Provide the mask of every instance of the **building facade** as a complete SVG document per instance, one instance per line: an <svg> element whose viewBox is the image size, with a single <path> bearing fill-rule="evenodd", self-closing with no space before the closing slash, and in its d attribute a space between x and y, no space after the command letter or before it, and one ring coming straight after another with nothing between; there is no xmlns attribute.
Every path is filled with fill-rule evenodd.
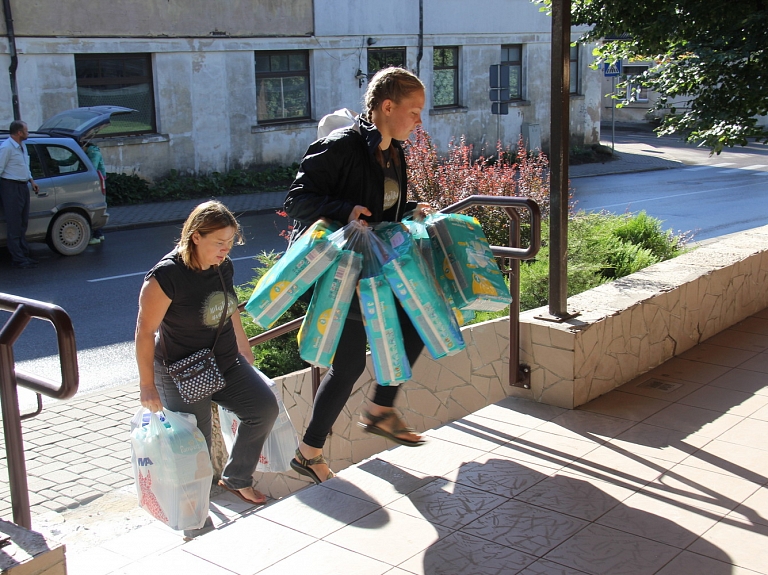
<svg viewBox="0 0 768 575"><path fill-rule="evenodd" d="M174 169L184 174L297 162L315 137L318 119L343 106L359 112L369 77L385 65L401 65L417 73L428 88L424 125L440 151L462 135L479 150L494 151L497 140L513 145L524 132L531 147L549 148L551 20L528 0L490 0L480 6L460 0L391 0L385 3L368 0L241 0L141 0L129 5L100 0L85 3L74 0L9 0L13 27L10 36L5 20L0 27L0 66L11 68L17 54L15 73L20 115L33 129L58 112L80 106L114 103L136 109L137 113L117 118L98 138L109 172L135 173L152 181ZM602 91L601 72L590 69L591 46L571 47L571 143L584 146L598 141ZM489 67L501 63L509 73L509 89L502 94L508 115L491 114ZM0 82L0 116L8 125L13 118L11 81Z"/></svg>

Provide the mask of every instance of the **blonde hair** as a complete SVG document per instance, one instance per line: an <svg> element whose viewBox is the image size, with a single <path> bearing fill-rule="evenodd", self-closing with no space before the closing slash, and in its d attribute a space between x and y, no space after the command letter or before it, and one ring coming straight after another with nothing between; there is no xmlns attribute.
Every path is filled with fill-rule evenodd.
<svg viewBox="0 0 768 575"><path fill-rule="evenodd" d="M240 226L233 214L219 201L211 200L198 205L192 211L184 223L180 238L177 244L179 254L185 265L192 269L199 270L203 268L196 259L195 245L191 237L197 232L202 236L229 227L235 228L235 244L240 245L244 242Z"/></svg>
<svg viewBox="0 0 768 575"><path fill-rule="evenodd" d="M364 98L364 118L372 122L372 112L388 99L398 104L413 93L420 90L425 90L425 86L416 75L402 68L396 67L388 67L378 71L369 82Z"/></svg>

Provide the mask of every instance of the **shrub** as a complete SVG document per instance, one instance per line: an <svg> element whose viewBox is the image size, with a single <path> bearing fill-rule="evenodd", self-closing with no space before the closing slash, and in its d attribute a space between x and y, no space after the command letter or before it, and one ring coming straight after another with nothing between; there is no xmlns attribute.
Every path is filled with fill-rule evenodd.
<svg viewBox="0 0 768 575"><path fill-rule="evenodd" d="M473 146L466 143L464 136L449 143L447 155L440 159L428 133L419 125L405 145L408 168L408 195L417 201L427 202L438 210L472 195L511 196L529 197L538 203L543 218L549 215L549 183L548 160L542 152L528 154L521 137L515 150L497 143L495 156L473 158ZM502 208L475 208L465 211L479 220L491 245L509 245L509 218Z"/></svg>

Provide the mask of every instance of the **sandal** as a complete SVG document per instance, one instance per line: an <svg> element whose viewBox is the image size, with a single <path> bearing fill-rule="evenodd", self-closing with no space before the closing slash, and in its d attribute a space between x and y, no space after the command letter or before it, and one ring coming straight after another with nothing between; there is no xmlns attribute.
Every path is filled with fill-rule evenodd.
<svg viewBox="0 0 768 575"><path fill-rule="evenodd" d="M219 480L218 485L227 491L237 496L243 501L248 504L253 505L260 505L265 503L267 498L264 494L253 488L254 493L257 497L256 501L246 498L240 491L240 490L229 487L223 480Z"/></svg>
<svg viewBox="0 0 768 575"><path fill-rule="evenodd" d="M401 418L393 411L391 411L379 416L375 416L367 411L363 411L363 416L372 423L364 423L359 420L358 425L363 428L366 432L383 437L401 445L413 447L420 446L427 442L423 438L416 441L410 441L399 436L405 433L415 433L414 429L405 426ZM377 424L393 418L397 420L397 425L402 426L394 428L391 432L378 426Z"/></svg>
<svg viewBox="0 0 768 575"><path fill-rule="evenodd" d="M298 448L295 453L295 458L291 460L290 465L293 470L302 475L310 477L316 484L323 483L322 482L316 473L311 469L310 465L323 464L328 465L327 461L322 454L310 459L304 457ZM335 477L335 473L330 469L326 479L327 480Z"/></svg>

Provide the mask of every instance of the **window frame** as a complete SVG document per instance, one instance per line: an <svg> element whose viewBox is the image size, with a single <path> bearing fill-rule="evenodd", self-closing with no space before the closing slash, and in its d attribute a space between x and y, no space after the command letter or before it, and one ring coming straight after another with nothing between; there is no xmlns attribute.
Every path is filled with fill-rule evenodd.
<svg viewBox="0 0 768 575"><path fill-rule="evenodd" d="M639 85L632 80L647 71L650 67L648 64L624 64L622 72L626 85L624 92L624 101L628 104L645 104L649 102L648 88L644 86ZM630 95L637 90L637 96L634 101L630 101ZM629 72L631 70L636 73Z"/></svg>
<svg viewBox="0 0 768 575"><path fill-rule="evenodd" d="M455 108L460 106L459 86L460 64L460 53L459 46L435 46L433 49L433 68L432 107L436 109ZM453 81L453 102L446 104L437 104L435 100L437 93L435 79L438 71L444 70L454 70ZM436 53L440 50L449 50L453 52L454 58L454 66L436 65Z"/></svg>
<svg viewBox="0 0 768 575"><path fill-rule="evenodd" d="M570 46L569 62L570 76L569 94L572 95L581 95L581 87L580 60L581 52L579 43L575 43Z"/></svg>
<svg viewBox="0 0 768 575"><path fill-rule="evenodd" d="M258 50L254 52L254 64L256 99L256 107L257 125L263 126L304 122L312 119L312 101L310 50L298 50ZM261 118L259 111L259 80L281 79L282 108L283 116L279 118ZM306 115L285 117L286 108L285 103L284 90L282 78L295 78L300 77L305 79ZM287 70L271 70L272 56L292 56L302 55L304 59L304 69L298 70L291 70L289 65ZM259 56L268 56L270 63L270 71L259 71L257 60Z"/></svg>
<svg viewBox="0 0 768 575"><path fill-rule="evenodd" d="M397 66L405 69L407 61L407 51L405 46L400 47L391 47L375 48L371 47L367 48L366 55L367 61L366 65L367 69L367 77L369 81L372 79L376 72L385 67L393 66L395 64L388 64L385 66L371 70L371 53L379 53L383 54L388 53L402 53L402 61Z"/></svg>
<svg viewBox="0 0 768 575"><path fill-rule="evenodd" d="M524 56L524 44L506 44L501 46L501 51L502 51L500 63L502 65L510 66L510 78L512 78L512 73L513 69L519 69L518 78L519 86L517 95L513 94L510 86L510 98L506 102L518 102L524 100L524 68L523 64ZM505 56L509 57L509 51L514 49L519 50L519 60L514 60L504 59Z"/></svg>
<svg viewBox="0 0 768 575"><path fill-rule="evenodd" d="M157 133L156 110L154 88L154 71L151 53L125 53L121 54L111 53L101 53L97 54L75 54L76 85L78 100L78 106L81 106L79 89L91 86L130 85L148 84L148 92L150 104L149 117L150 128L145 130L109 131L101 130L100 134L104 136L125 136ZM141 76L107 77L100 76L93 78L82 78L77 74L78 59L81 63L87 60L96 60L98 68L102 69L101 62L108 60L114 61L127 60L135 60L139 58L144 59L149 75ZM129 119L134 114L133 112L112 119L111 126L119 126L121 122ZM123 103L124 107L137 108Z"/></svg>

